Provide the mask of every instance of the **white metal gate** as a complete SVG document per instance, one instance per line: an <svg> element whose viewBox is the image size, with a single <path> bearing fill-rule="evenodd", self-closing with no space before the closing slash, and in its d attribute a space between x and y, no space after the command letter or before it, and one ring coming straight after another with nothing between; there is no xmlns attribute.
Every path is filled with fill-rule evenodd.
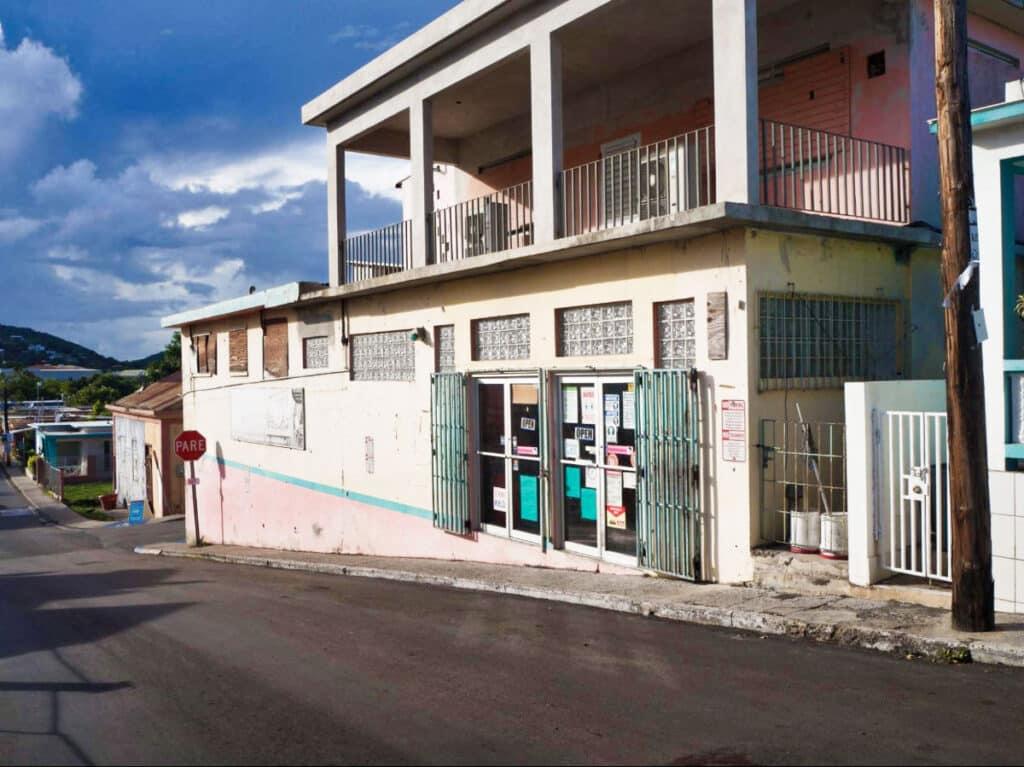
<svg viewBox="0 0 1024 767"><path fill-rule="evenodd" d="M881 504L875 505L882 510L881 539L884 565L889 571L945 581L951 580L950 511L947 450L947 420L945 412L885 411L881 419L881 470L875 486L881 489Z"/></svg>

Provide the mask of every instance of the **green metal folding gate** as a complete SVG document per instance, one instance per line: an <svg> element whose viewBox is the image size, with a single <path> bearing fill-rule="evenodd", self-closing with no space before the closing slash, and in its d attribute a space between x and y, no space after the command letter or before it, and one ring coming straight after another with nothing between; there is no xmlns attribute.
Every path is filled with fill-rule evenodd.
<svg viewBox="0 0 1024 767"><path fill-rule="evenodd" d="M691 580L698 580L701 575L701 541L699 431L699 406L696 371L674 370L639 370L635 372L636 446L639 467L638 488L638 543L640 563L644 567Z"/></svg>
<svg viewBox="0 0 1024 767"><path fill-rule="evenodd" d="M467 477L467 435L466 380L462 373L436 373L431 376L431 425L433 521L435 527L455 533L466 533L470 527L468 482Z"/></svg>

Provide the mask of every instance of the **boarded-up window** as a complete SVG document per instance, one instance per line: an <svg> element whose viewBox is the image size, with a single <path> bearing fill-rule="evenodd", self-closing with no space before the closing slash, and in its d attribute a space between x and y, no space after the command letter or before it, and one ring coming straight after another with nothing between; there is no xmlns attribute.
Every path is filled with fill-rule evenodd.
<svg viewBox="0 0 1024 767"><path fill-rule="evenodd" d="M307 369L320 369L327 368L329 359L328 350L328 340L327 336L315 336L303 338L303 367Z"/></svg>
<svg viewBox="0 0 1024 767"><path fill-rule="evenodd" d="M233 329L229 333L229 368L231 373L236 374L244 374L248 373L248 340L246 328Z"/></svg>
<svg viewBox="0 0 1024 767"><path fill-rule="evenodd" d="M217 369L216 344L216 336L211 334L206 334L195 337L196 371L201 374L215 374Z"/></svg>
<svg viewBox="0 0 1024 767"><path fill-rule="evenodd" d="M264 360L264 372L271 377L284 377L288 375L288 323L286 319L265 320L264 325L263 352Z"/></svg>

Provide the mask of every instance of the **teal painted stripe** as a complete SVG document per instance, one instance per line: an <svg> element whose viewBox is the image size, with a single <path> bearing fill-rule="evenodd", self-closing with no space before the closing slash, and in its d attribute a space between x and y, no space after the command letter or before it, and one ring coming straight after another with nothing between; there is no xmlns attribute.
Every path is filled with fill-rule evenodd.
<svg viewBox="0 0 1024 767"><path fill-rule="evenodd" d="M1024 444L1005 444L1005 453L1007 458L1024 459Z"/></svg>
<svg viewBox="0 0 1024 767"><path fill-rule="evenodd" d="M1024 371L1024 360L1012 360L1008 359L1004 361L1004 370L1007 372L1017 372Z"/></svg>
<svg viewBox="0 0 1024 767"><path fill-rule="evenodd" d="M353 491L283 474L258 467L251 466L220 457L212 456L208 454L206 458L224 466L249 472L253 474L336 497L340 497L433 521L433 511Z"/></svg>

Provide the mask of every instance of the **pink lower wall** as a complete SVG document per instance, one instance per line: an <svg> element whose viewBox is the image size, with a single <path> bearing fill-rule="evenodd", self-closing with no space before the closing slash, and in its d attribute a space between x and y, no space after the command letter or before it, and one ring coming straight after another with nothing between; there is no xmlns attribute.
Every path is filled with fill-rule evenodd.
<svg viewBox="0 0 1024 767"><path fill-rule="evenodd" d="M430 519L331 494L221 463L209 458L197 462L199 521L200 535L204 542L277 549L331 553L473 561L640 575L639 571L556 550L541 551L538 544L524 543L486 534L456 536L435 530ZM190 492L186 517L189 541L194 540L194 527Z"/></svg>

